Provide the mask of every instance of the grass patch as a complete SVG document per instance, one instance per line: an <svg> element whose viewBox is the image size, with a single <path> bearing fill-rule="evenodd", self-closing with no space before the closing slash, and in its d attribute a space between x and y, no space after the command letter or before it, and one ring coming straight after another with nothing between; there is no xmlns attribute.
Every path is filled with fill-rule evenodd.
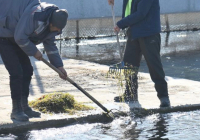
<svg viewBox="0 0 200 140"><path fill-rule="evenodd" d="M77 111L84 111L94 109L93 107L84 105L85 104L77 103L79 102L75 101L74 96L69 94L70 93L49 93L51 94L44 95L37 99L29 102L29 105L35 109L38 110L43 113L66 113L73 114Z"/></svg>

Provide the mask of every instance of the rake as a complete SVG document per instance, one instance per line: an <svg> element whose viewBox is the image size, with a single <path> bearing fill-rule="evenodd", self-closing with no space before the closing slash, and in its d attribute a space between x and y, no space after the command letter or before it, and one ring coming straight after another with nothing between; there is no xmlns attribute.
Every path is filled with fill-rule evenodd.
<svg viewBox="0 0 200 140"><path fill-rule="evenodd" d="M120 46L119 37L118 32L116 32L116 37L118 50L120 55L120 62L116 64L110 66L109 69L109 73L112 74L117 75L121 75L121 72L124 71L133 70L133 68L127 65L126 66L123 60L123 53ZM114 10L114 6L112 4L111 8L113 20L114 27L116 26L116 22ZM126 49L125 47L124 50Z"/></svg>
<svg viewBox="0 0 200 140"><path fill-rule="evenodd" d="M95 103L103 110L104 110L109 117L114 118L114 113L113 115L112 110L109 110L106 108L93 97L81 87L76 83L68 77L67 78L66 80L73 85L83 93ZM46 59L42 58L42 61L56 72L60 75L63 75L63 73L58 69L47 61Z"/></svg>

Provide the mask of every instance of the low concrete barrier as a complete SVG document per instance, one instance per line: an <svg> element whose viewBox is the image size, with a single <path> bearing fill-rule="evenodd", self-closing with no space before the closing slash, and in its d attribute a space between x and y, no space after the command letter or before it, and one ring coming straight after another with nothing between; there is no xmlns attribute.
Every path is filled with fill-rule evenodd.
<svg viewBox="0 0 200 140"><path fill-rule="evenodd" d="M77 1L71 0L40 0L44 2L52 3L56 4L58 6L63 9L67 9L69 13L69 19L81 19L96 18L107 17L111 17L111 8L108 4L107 0L75 0ZM197 12L199 12L200 10L200 1L198 0L160 0L161 14L178 13ZM121 16L122 10L122 4L123 0L115 0L115 5L114 9L115 9L116 16Z"/></svg>

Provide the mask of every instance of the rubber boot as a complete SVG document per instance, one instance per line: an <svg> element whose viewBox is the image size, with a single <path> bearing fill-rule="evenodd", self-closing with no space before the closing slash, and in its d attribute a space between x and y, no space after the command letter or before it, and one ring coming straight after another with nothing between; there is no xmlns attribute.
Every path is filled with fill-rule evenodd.
<svg viewBox="0 0 200 140"><path fill-rule="evenodd" d="M160 107L170 107L171 106L170 103L169 97L163 97L161 98L160 99Z"/></svg>
<svg viewBox="0 0 200 140"><path fill-rule="evenodd" d="M10 115L11 119L14 119L18 121L28 121L29 119L29 117L24 113L22 109L21 102L20 100L12 100L12 107L13 105L11 116Z"/></svg>
<svg viewBox="0 0 200 140"><path fill-rule="evenodd" d="M127 80L126 78L126 86L124 94L121 96L117 96L114 98L115 102L120 102L124 101L127 102L134 101L138 101L138 85L137 76L135 75L131 76L129 76Z"/></svg>
<svg viewBox="0 0 200 140"><path fill-rule="evenodd" d="M33 108L29 107L28 102L28 97L23 97L22 95L21 102L22 108L25 114L28 115L29 118L38 117L42 116L41 115L41 113L33 110L31 109Z"/></svg>

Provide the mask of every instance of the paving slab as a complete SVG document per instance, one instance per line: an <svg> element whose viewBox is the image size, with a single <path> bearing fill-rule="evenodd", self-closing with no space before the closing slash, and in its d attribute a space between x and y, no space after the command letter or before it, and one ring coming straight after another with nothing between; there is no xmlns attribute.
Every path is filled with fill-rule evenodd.
<svg viewBox="0 0 200 140"><path fill-rule="evenodd" d="M65 69L67 70L68 76L78 84L102 104L109 110L113 109L118 111L127 112L136 108L140 108L148 114L149 112L162 113L162 112L166 113L176 111L180 111L185 109L185 111L191 110L200 109L200 95L199 91L200 87L200 82L172 77L165 76L168 83L169 95L171 102L171 108L164 109L160 109L159 106L160 103L156 95L156 92L154 88L154 83L152 82L148 73L139 73L139 88L138 90L139 102L130 104L131 103L118 103L114 102L114 97L119 95L123 92L117 84L118 80L110 77L108 79L107 74L109 67L107 66L89 62L88 61L69 59L63 59ZM75 120L81 122L80 119L83 118L86 120L92 120L94 117L96 121L101 120L103 111L87 97L81 92L72 85L66 81L61 80L56 73L42 62L30 57L32 64L34 68L34 73L30 88L30 95L29 99L33 100L41 96L49 93L58 92L65 92L72 94L77 101L85 104L92 105L97 108L95 110L84 112L78 112L74 115L64 114L56 114L51 115L47 114L42 114L41 118L31 118L29 122L20 122L14 121L10 119L10 113L12 108L11 103L9 83L9 76L1 60L0 61L0 121L0 134L4 132L19 129L25 129L44 126L43 127L51 126L64 122L65 125L75 122ZM46 60L48 58L45 56Z"/></svg>

